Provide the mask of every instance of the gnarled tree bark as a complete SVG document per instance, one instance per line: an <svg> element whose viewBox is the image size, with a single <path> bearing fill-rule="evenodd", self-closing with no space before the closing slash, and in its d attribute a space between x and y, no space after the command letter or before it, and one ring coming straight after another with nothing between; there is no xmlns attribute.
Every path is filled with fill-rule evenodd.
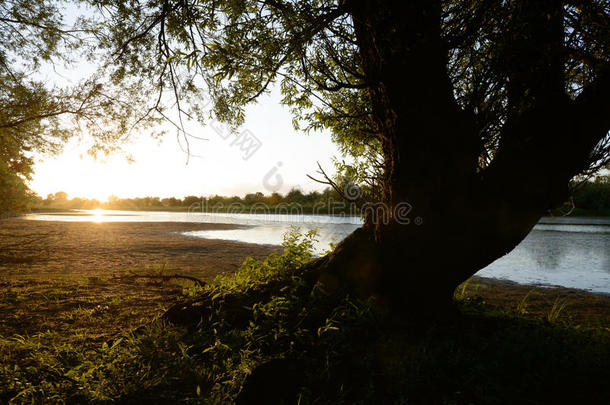
<svg viewBox="0 0 610 405"><path fill-rule="evenodd" d="M515 16L517 29L511 33L512 47L507 57L509 106L500 145L492 163L482 170L477 161L482 150L473 119L456 102L447 69L447 49L441 38L441 5L426 1L387 1L379 8L377 2L358 0L349 3L361 54L361 65L366 75L371 101L385 160L384 205L388 216L373 216L373 221L346 238L334 252L315 263L319 280L330 290L343 288L362 297L377 296L399 310L416 305L440 310L451 300L455 286L509 251L520 243L545 212L566 200L569 181L586 168L593 148L607 135L610 128L610 80L607 68L573 101L564 91L562 52L563 31L561 2L522 1ZM411 207L408 218L401 217L399 208L405 202Z"/></svg>

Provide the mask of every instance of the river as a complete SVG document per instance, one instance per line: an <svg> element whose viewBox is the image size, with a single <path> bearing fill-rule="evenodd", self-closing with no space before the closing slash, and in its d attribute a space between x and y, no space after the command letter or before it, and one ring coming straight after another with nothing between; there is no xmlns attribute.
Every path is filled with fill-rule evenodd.
<svg viewBox="0 0 610 405"><path fill-rule="evenodd" d="M606 293L610 293L610 218L563 217L559 218L544 217L524 240L511 252L477 273L480 276L509 280L520 283L549 286L556 285ZM198 231L184 232L184 236L238 241L262 244L280 244L283 236L291 227L298 226L303 232L317 227L320 238L314 247L319 254L329 248L330 243L336 243L362 224L360 218L322 215L233 214L207 213L79 210L66 213L30 214L25 217L32 220L111 222L209 222L248 225L247 229Z"/></svg>

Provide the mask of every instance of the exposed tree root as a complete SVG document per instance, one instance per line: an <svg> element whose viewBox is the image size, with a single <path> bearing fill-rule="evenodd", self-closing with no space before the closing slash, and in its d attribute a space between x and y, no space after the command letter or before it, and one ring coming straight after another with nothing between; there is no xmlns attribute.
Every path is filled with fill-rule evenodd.
<svg viewBox="0 0 610 405"><path fill-rule="evenodd" d="M202 287L206 285L206 282L194 277L190 276L176 274L162 275L136 274L131 274L127 275L114 275L110 280L127 280L144 279L148 279L164 281L168 281L172 279L182 279L191 281L197 284Z"/></svg>

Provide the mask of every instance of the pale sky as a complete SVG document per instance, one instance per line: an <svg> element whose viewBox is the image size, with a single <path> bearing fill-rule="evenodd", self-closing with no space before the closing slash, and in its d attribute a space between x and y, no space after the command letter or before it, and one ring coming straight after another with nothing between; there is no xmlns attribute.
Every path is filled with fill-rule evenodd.
<svg viewBox="0 0 610 405"><path fill-rule="evenodd" d="M323 185L314 182L305 175L316 173L318 160L329 174L335 172L331 158L340 154L327 133L315 133L308 135L295 131L292 125L292 117L288 109L280 104L281 94L275 87L270 94L261 96L256 104L249 106L246 111L246 121L237 134L246 133L250 140L254 137L260 141L260 147L246 160L238 142L232 145L237 136L232 135L224 139L210 126L191 125L187 130L194 136L210 139L208 141L190 140L191 153L201 157L191 157L187 166L187 157L178 143L174 128L167 124L168 133L160 142L143 133L137 135L131 144L123 147L136 161L130 164L124 156L117 155L96 161L87 154L88 144L86 135L81 143L75 139L68 143L61 154L54 157L38 156L34 167L35 173L29 187L42 197L63 190L71 197L95 198L104 201L111 194L122 198L150 196L167 197L183 197L187 195L206 196L217 194L231 196L260 191L266 194L276 191L285 193L294 187L307 191L324 189ZM52 68L48 65L36 74L49 84L68 85L86 77L96 71L93 65L84 62L69 68L58 64ZM65 9L68 26L82 13L90 15L90 11L68 4Z"/></svg>
<svg viewBox="0 0 610 405"><path fill-rule="evenodd" d="M55 157L39 157L35 166L35 175L29 185L31 189L43 197L50 193L65 191L72 197L96 198L103 201L113 194L121 198L142 196L181 197L188 195L207 196L215 194L226 195L239 195L259 191L268 194L274 191L284 193L297 186L304 191L319 190L324 187L307 178L306 174L315 174L318 160L328 172L335 172L330 158L339 154L328 133L313 133L309 135L295 131L292 126L290 113L286 107L279 105L280 95L278 90L261 97L258 103L247 108L245 124L240 128L240 134L247 130L247 135L256 137L260 142L260 147L245 160L245 152L241 150L239 144L231 144L237 136L231 135L224 139L209 125L192 127L190 131L195 136L210 139L206 142L195 139L190 140L191 153L201 157L192 157L187 165L186 156L177 141L175 131L171 129L160 142L141 133L134 142L124 148L136 161L130 164L124 156L114 156L96 161L86 153L87 148L86 139L82 144L75 140L67 144L63 153ZM242 146L248 151L247 143Z"/></svg>

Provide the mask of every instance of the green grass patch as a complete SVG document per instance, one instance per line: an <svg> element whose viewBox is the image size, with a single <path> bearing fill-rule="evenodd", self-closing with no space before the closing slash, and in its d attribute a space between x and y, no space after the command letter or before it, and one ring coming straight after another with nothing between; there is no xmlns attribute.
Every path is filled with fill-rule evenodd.
<svg viewBox="0 0 610 405"><path fill-rule="evenodd" d="M247 398L242 386L268 403L331 404L375 403L486 404L523 403L606 403L610 398L606 380L610 357L609 328L602 325L576 325L561 320L568 308L564 301L556 301L546 316L529 316L529 297L513 308L497 308L467 295L480 287L476 282L457 290L456 313L441 321L409 321L376 307L374 303L345 296L331 296L306 281L304 266L311 258L315 234L300 235L296 230L286 236L283 255L274 254L261 261L248 259L234 275L223 276L205 287L184 287L184 294L194 300L192 306L201 305L202 319L195 328L171 325L159 318L137 329L114 334L111 338L96 342L83 328L68 340L65 331L51 330L28 336L0 336L0 402L33 403L228 403ZM114 297L96 307L73 309L75 323L87 318L106 319L121 303ZM61 291L52 294L51 300L62 296Z"/></svg>

